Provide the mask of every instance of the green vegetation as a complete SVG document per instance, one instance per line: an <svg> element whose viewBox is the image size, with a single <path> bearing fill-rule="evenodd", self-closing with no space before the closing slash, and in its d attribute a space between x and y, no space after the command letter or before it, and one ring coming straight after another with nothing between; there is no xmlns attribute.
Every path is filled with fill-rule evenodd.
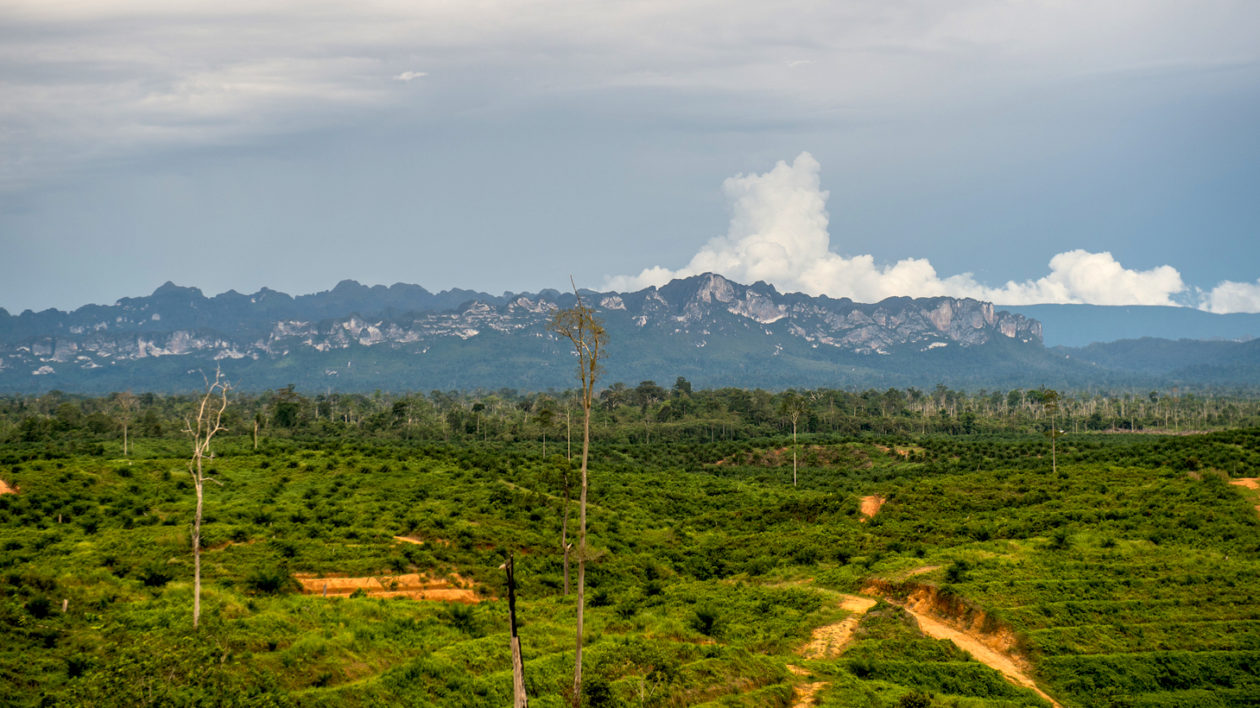
<svg viewBox="0 0 1260 708"><path fill-rule="evenodd" d="M802 392L796 446L779 396L758 391L692 391L682 379L673 387L608 388L592 419L583 685L585 705L792 705L795 690L817 683L816 702L828 706L1012 706L1047 704L949 643L924 635L902 605L934 587L932 611L1007 644L1040 687L1065 706L1254 705L1260 693L1260 543L1257 492L1227 483L1260 468L1260 429L1239 427L1257 415L1252 401L1164 396L1060 397L1060 435L1052 442L1040 405L1025 395L922 394L931 406L916 408L909 393ZM19 490L0 499L0 705L508 705L513 697L503 558L514 552L526 687L535 706L563 706L573 683L575 602L564 595L561 532L565 474L577 475L565 445L566 394L315 397L284 391L232 400L205 471L223 484L204 489L201 627L192 629L193 563L190 535L196 501L186 467L192 444L178 432L192 400L138 395L125 457L112 400L63 396L0 399L0 479ZM1085 401L1128 401L1137 428L1187 428L1219 430L1191 435L1095 433ZM853 637L840 655L808 659L802 652L815 629L852 619ZM476 603L382 596L412 574ZM840 592L881 599L861 617L840 608ZM323 594L320 578L367 578L360 590ZM867 494L887 500L871 519L858 512ZM256 450L252 434L257 412L264 421Z"/></svg>

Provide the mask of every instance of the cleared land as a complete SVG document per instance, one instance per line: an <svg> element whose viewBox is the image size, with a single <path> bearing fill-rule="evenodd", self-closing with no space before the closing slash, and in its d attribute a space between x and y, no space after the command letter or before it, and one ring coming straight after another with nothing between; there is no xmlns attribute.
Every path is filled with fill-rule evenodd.
<svg viewBox="0 0 1260 708"><path fill-rule="evenodd" d="M978 708L1018 705L1062 706L1252 705L1260 690L1260 524L1251 490L1229 485L1222 473L1260 467L1260 430L1198 436L1064 436L1052 472L1045 437L814 438L803 449L800 484L793 488L783 438L731 442L607 443L596 448L592 470L585 667L591 694L634 705L745 705L896 706L929 700ZM244 437L223 440L213 466L224 486L207 490L202 630L190 630L191 564L187 533L194 503L181 439L139 440L132 457L63 453L42 444L0 447L0 475L20 492L0 499L0 705L127 705L255 702L261 691L283 705L508 705L511 691L502 563L510 550L516 559L521 638L532 705L559 708L572 676L574 596L564 596L560 547L564 461L528 443L418 444L354 438L264 441L259 451ZM894 499L869 517L860 511L868 497Z"/></svg>
<svg viewBox="0 0 1260 708"><path fill-rule="evenodd" d="M295 573L294 578L306 593L332 597L348 597L358 591L369 597L405 597L416 600L429 600L450 602L475 603L480 601L476 591L466 579L455 576L451 579L435 579L416 573L395 576L349 577L321 577Z"/></svg>

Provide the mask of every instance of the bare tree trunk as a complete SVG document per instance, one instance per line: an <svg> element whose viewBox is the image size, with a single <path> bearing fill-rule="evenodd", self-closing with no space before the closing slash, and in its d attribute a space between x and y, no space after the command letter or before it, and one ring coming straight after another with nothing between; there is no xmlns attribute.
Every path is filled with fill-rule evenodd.
<svg viewBox="0 0 1260 708"><path fill-rule="evenodd" d="M226 430L222 425L222 417L227 405L227 397L230 386L222 377L221 372L216 370L216 377L213 383L207 382L206 391L197 408L195 418L186 419L185 431L192 439L194 446L188 469L192 478L196 496L195 514L191 532L191 540L194 559L194 582L193 625L195 630L199 627L201 583L201 528L204 498L204 483L208 480L218 482L205 476L203 462L215 434Z"/></svg>
<svg viewBox="0 0 1260 708"><path fill-rule="evenodd" d="M138 399L129 391L118 394L115 400L115 404L118 409L119 421L123 428L124 435L123 439L122 452L124 457L128 456L129 444L128 434L130 421L138 407Z"/></svg>
<svg viewBox="0 0 1260 708"><path fill-rule="evenodd" d="M586 518L589 482L588 471L591 415L593 398L593 389L606 336L603 326L584 303L575 285L576 304L573 308L556 311L550 329L573 342L579 359L579 379L582 387L583 431L581 467L581 486L579 516L578 567L575 665L572 698L574 708L580 708L582 701L582 655L584 634L585 562L587 554L586 541L587 522Z"/></svg>
<svg viewBox="0 0 1260 708"><path fill-rule="evenodd" d="M566 406L566 437L567 459L571 462L572 458L571 441L571 436L570 413L569 409Z"/></svg>
<svg viewBox="0 0 1260 708"><path fill-rule="evenodd" d="M195 514L191 537L194 559L194 588L193 621L194 630L198 628L200 612L201 578L201 565L200 558L201 554L200 539L201 524L203 512L204 487L202 473L202 463L199 455L196 460L197 472L194 478L194 483L196 494L196 503Z"/></svg>
<svg viewBox="0 0 1260 708"><path fill-rule="evenodd" d="M507 580L510 635L510 642L512 654L513 680L513 708L527 708L528 701L523 676L523 663L517 627L516 616L514 567L512 554L510 552L504 565Z"/></svg>
<svg viewBox="0 0 1260 708"><path fill-rule="evenodd" d="M581 706L582 655L584 622L584 591L586 548L586 521L588 482L588 465L590 422L590 406L589 393L583 402L584 412L582 453L581 460L581 480L578 552L578 571L575 666L574 689L575 706Z"/></svg>
<svg viewBox="0 0 1260 708"><path fill-rule="evenodd" d="M564 582L564 597L568 595L570 591L570 553L573 546L567 540L567 528L569 517L570 495L570 489L568 471L566 470L564 476L564 499L562 523L562 541Z"/></svg>
<svg viewBox="0 0 1260 708"><path fill-rule="evenodd" d="M797 472L798 468L797 457L797 423L794 417L793 422L793 483L794 487L797 486Z"/></svg>

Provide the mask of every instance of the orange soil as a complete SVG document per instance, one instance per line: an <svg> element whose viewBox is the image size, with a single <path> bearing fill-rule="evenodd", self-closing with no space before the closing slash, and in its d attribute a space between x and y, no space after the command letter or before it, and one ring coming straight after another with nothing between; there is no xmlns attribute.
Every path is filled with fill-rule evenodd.
<svg viewBox="0 0 1260 708"><path fill-rule="evenodd" d="M429 542L435 543L444 546L450 546L450 541L445 539L437 538L430 539L428 540L411 536L393 536L393 539L399 542L418 545L424 545Z"/></svg>
<svg viewBox="0 0 1260 708"><path fill-rule="evenodd" d="M318 594L336 597L347 597L359 589L371 597L406 597L417 600L433 600L474 604L480 601L471 582L457 575L452 576L453 582L430 578L421 574L412 573L397 576L345 577L318 577L306 574L298 574L294 577L302 586L304 592L308 594Z"/></svg>
<svg viewBox="0 0 1260 708"><path fill-rule="evenodd" d="M1012 683L1032 690L1057 708L1061 708L1057 702L1038 687L1028 675L1025 663L1011 653L1015 645L1015 637L1008 631L986 633L979 631L984 619L983 615L977 616L970 626L962 625L958 620L937 615L937 597L935 588L923 587L914 591L901 607L914 617L925 634L934 638L948 640L986 665L1000 672Z"/></svg>
<svg viewBox="0 0 1260 708"><path fill-rule="evenodd" d="M864 496L861 500L860 511L862 515L868 518L874 517L879 511L886 501L884 497L878 495Z"/></svg>
<svg viewBox="0 0 1260 708"><path fill-rule="evenodd" d="M809 659L822 659L837 656L849 642L863 614L876 604L876 600L869 598L843 594L840 607L853 614L840 622L820 627L814 630L809 641L798 653Z"/></svg>
<svg viewBox="0 0 1260 708"><path fill-rule="evenodd" d="M904 458L908 459L911 450L901 448L889 447L881 445L875 445L876 448L882 452L887 453L892 453Z"/></svg>
<svg viewBox="0 0 1260 708"><path fill-rule="evenodd" d="M869 467L871 463L865 454L858 450L822 445L803 445L799 449L798 459L803 461L806 456L812 453L815 457L817 464L824 465L840 464L849 461L864 468ZM771 467L777 467L791 464L793 446L786 446L781 448L763 450L760 454L750 451L736 454L716 461L713 465L737 465Z"/></svg>
<svg viewBox="0 0 1260 708"><path fill-rule="evenodd" d="M16 494L19 490L15 487L10 487L7 483L0 479L0 494L7 494L11 493Z"/></svg>
<svg viewBox="0 0 1260 708"><path fill-rule="evenodd" d="M232 541L224 541L220 543L209 546L203 548L204 551L216 551L224 549L231 546L242 545L251 545L256 543L258 539L251 539L242 542Z"/></svg>
<svg viewBox="0 0 1260 708"><path fill-rule="evenodd" d="M798 651L806 659L832 658L838 655L849 642L863 614L876 604L876 600L869 598L850 595L841 595L840 608L853 614L838 623L817 628L812 634L810 642ZM817 694L829 684L825 682L807 682L795 684L793 708L808 708L815 705ZM809 670L793 665L787 665L788 670L798 676L810 676Z"/></svg>
<svg viewBox="0 0 1260 708"><path fill-rule="evenodd" d="M816 705L816 694L829 684L825 682L812 682L808 683L797 684L794 688L794 697L793 708L809 708Z"/></svg>
<svg viewBox="0 0 1260 708"><path fill-rule="evenodd" d="M1241 478L1231 480L1230 484L1253 490L1260 490L1260 478ZM1259 515L1260 513L1260 504L1256 504L1256 510Z"/></svg>

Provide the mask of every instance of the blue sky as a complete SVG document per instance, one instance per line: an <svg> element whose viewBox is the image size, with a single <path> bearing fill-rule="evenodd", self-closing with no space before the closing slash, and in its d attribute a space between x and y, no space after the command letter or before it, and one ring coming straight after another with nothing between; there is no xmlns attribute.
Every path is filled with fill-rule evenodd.
<svg viewBox="0 0 1260 708"><path fill-rule="evenodd" d="M1246 1L976 2L573 2L171 2L140 0L59 3L10 1L0 3L0 303L7 310L67 308L148 293L166 280L217 292L268 287L296 294L328 289L341 279L513 292L564 286L637 287L711 268L739 280L766 279L781 288L871 300L890 295L968 295L1006 303L1180 304L1219 311L1260 311L1260 22L1260 3Z"/></svg>

